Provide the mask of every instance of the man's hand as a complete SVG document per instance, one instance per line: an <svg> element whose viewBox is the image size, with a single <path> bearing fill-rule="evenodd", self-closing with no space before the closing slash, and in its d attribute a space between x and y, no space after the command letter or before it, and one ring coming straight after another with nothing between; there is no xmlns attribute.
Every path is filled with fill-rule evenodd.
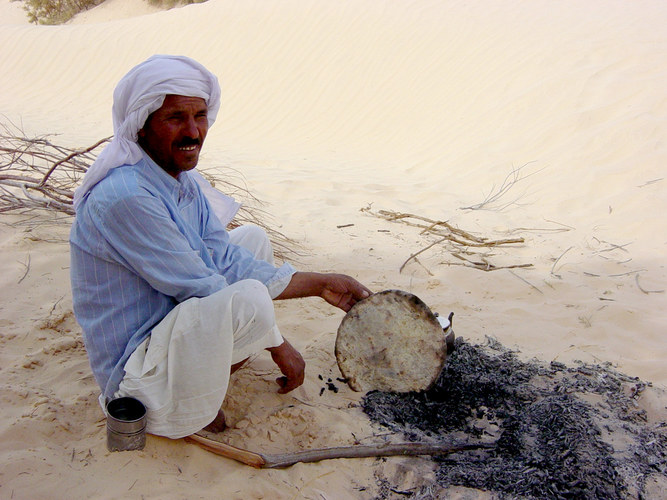
<svg viewBox="0 0 667 500"><path fill-rule="evenodd" d="M358 301L368 297L371 293L369 290L354 279L348 276L340 274L324 274L325 280L320 295L325 300L330 304L341 309L346 312Z"/></svg>
<svg viewBox="0 0 667 500"><path fill-rule="evenodd" d="M272 359L280 369L284 376L276 379L276 381L281 387L277 392L283 394L288 393L303 384L305 373L305 362L299 352L286 340L280 346L267 349L271 354Z"/></svg>
<svg viewBox="0 0 667 500"><path fill-rule="evenodd" d="M341 274L328 274L305 272L297 272L292 278L289 284L286 288L276 299L284 299L315 296L319 296L325 300L330 304L339 308L346 312L357 302L366 298L371 295L371 291L353 278L349 276Z"/></svg>

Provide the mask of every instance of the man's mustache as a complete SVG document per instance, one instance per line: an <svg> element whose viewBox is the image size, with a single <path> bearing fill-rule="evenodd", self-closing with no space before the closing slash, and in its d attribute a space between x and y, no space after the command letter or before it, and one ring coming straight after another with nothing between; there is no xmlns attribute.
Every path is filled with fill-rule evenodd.
<svg viewBox="0 0 667 500"><path fill-rule="evenodd" d="M178 147L184 147L196 145L201 145L201 140L197 138L184 138L175 145Z"/></svg>

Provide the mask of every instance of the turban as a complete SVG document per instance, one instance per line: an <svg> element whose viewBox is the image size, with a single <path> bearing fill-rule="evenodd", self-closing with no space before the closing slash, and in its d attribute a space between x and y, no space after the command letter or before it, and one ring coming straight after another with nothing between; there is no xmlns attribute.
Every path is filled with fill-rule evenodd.
<svg viewBox="0 0 667 500"><path fill-rule="evenodd" d="M74 197L75 210L85 195L114 168L137 163L144 155L138 143L138 132L144 125L149 115L161 107L166 95L178 95L203 98L206 102L208 109L208 123L209 127L214 123L220 106L220 88L217 78L202 65L194 60L184 56L154 55L129 71L120 81L114 91L112 109L114 136L87 172L80 187L75 190ZM206 194L211 202L211 190L222 195L205 181L201 175L197 174L193 178L201 185L203 180Z"/></svg>

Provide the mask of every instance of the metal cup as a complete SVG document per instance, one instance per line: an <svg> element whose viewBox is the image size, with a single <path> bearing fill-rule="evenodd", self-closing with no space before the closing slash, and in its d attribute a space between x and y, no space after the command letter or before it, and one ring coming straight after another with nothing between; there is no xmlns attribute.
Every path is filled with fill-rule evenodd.
<svg viewBox="0 0 667 500"><path fill-rule="evenodd" d="M130 397L121 397L108 402L107 407L107 447L109 451L119 451L140 450L145 447L146 409L142 403L138 400Z"/></svg>

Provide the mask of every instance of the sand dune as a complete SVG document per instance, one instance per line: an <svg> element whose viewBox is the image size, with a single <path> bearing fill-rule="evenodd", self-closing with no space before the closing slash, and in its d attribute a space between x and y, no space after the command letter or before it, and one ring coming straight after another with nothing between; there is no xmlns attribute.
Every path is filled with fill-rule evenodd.
<svg viewBox="0 0 667 500"><path fill-rule="evenodd" d="M352 274L376 290L397 288L416 293L437 312L455 311L456 334L480 343L487 335L542 360L610 362L623 372L666 386L667 273L665 269L667 129L667 5L660 1L519 1L489 2L288 0L282 2L217 0L163 12L130 0L110 0L61 27L33 26L20 21L14 4L3 4L0 39L0 113L30 134L56 134L66 146L86 146L112 133L110 116L112 87L129 68L155 53L177 53L197 58L219 76L223 89L222 111L207 140L201 168L233 167L244 176L252 192L265 202L282 230L310 250L297 266L310 270L336 270ZM378 464L371 459L295 466L285 471L255 471L213 456L193 446L151 437L144 453L112 455L105 450L103 417L95 404L96 392L71 308L68 274L67 224L38 226L0 226L2 303L0 319L3 403L1 497L15 498L86 497L364 498L372 495ZM355 408L347 408L360 397L346 388L320 396L320 376L339 376L331 350L341 315L312 299L278 304L280 328L304 353L309 366L306 384L291 397L273 395L274 371L268 359L259 358L239 374L249 391L230 394L227 404L234 427L230 436L238 445L272 450L345 443L374 432ZM434 241L415 228L359 212L367 206L444 220L479 236L491 238L524 237L525 244L480 251L466 258L502 266L529 264L533 267L486 272L466 267L440 244L399 269L409 256ZM384 475L400 477L407 464L426 474L428 461L413 459L382 464ZM477 210L465 210L492 195L513 171L518 176L507 194ZM652 417L665 419L665 401L653 405Z"/></svg>

